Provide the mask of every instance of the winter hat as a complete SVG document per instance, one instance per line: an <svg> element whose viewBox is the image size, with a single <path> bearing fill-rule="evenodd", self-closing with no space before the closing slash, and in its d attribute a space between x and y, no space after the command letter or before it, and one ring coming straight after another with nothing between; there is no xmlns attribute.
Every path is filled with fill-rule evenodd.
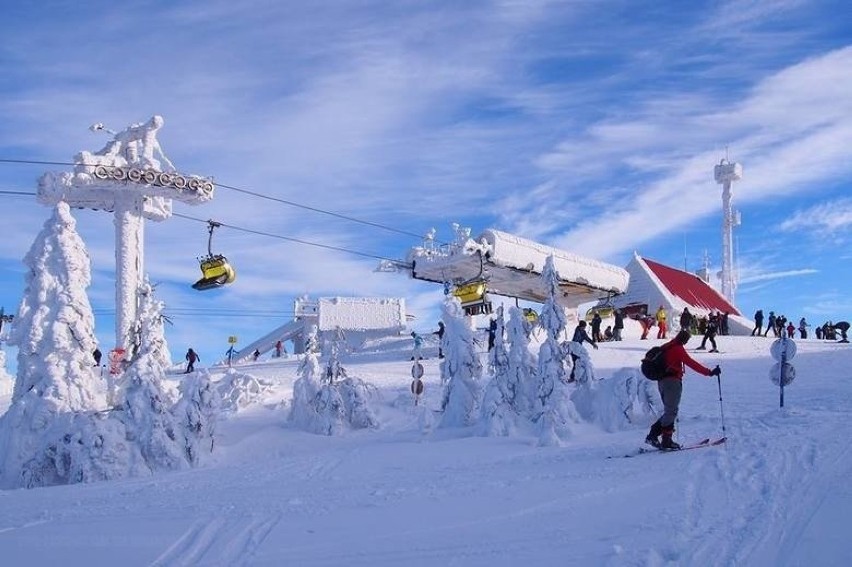
<svg viewBox="0 0 852 567"><path fill-rule="evenodd" d="M690 332L685 330L681 330L676 336L676 340L680 343L684 345L690 340L691 336Z"/></svg>

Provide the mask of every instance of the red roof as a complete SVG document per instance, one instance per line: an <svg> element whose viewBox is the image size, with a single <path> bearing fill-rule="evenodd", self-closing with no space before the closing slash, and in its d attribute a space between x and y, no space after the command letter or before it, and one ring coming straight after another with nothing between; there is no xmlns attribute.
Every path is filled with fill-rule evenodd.
<svg viewBox="0 0 852 567"><path fill-rule="evenodd" d="M646 264L669 292L678 297L693 307L708 310L714 309L720 312L735 315L741 315L739 311L732 305L718 292L696 275L669 267L644 258Z"/></svg>

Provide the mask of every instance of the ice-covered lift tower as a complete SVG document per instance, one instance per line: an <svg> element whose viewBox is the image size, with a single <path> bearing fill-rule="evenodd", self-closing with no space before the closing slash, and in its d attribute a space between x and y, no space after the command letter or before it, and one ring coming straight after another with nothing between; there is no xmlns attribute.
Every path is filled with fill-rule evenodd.
<svg viewBox="0 0 852 567"><path fill-rule="evenodd" d="M512 234L488 228L475 240L470 238L470 230L454 225L456 237L453 243L437 246L434 242L434 231L427 236L423 245L410 249L405 264L398 263L397 268L404 268L415 279L447 284L456 284L471 280L483 279L489 293L541 303L547 299L547 290L541 279L541 272L548 257L553 255L554 265L560 277L559 287L561 294L556 300L565 307L572 309L584 303L624 293L629 282L629 274L622 268L551 247Z"/></svg>
<svg viewBox="0 0 852 567"><path fill-rule="evenodd" d="M735 305L735 297L736 279L734 271L733 250L733 228L740 224L739 215L735 213L732 204L732 182L742 179L742 166L738 163L731 163L726 159L722 159L720 163L714 167L714 177L717 184L723 185L722 200L723 204L722 249L722 263L721 280L722 294L730 304Z"/></svg>
<svg viewBox="0 0 852 567"><path fill-rule="evenodd" d="M39 179L37 197L40 202L51 205L63 200L75 208L90 208L114 213L116 262L116 348L124 349L127 357L132 355L135 343L134 330L138 307L138 292L144 276L144 219L162 221L172 216L172 198L191 205L201 204L213 199L214 187L211 179L197 176L180 174L164 154L157 140L157 133L164 123L162 116L153 116L149 121L132 125L120 132L109 130L97 123L91 127L91 131L104 131L115 136L104 148L94 153L82 151L74 159L75 164L73 172L46 173Z"/></svg>

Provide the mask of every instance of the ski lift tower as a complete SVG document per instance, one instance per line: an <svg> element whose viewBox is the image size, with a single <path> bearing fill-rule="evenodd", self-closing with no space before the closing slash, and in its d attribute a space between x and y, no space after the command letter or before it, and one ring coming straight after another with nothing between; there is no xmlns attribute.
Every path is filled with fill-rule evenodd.
<svg viewBox="0 0 852 567"><path fill-rule="evenodd" d="M94 132L102 131L114 136L103 149L94 153L83 151L75 155L73 172L46 173L39 179L37 197L39 202L50 206L64 200L71 207L106 211L114 214L115 237L116 319L116 348L128 359L132 358L138 340L135 327L139 302L138 297L144 274L144 219L163 221L172 216L172 198L190 205L199 205L212 199L214 191L213 179L180 174L164 154L157 140L157 132L164 125L163 117L154 115L148 122L134 124L118 133L97 123L89 128Z"/></svg>
<svg viewBox="0 0 852 567"><path fill-rule="evenodd" d="M714 175L716 183L723 186L722 198L723 208L722 243L722 263L721 280L722 294L733 306L735 298L736 279L733 265L733 228L741 223L739 213L734 211L732 204L732 182L742 179L742 166L738 163L732 163L723 158L720 163L714 167Z"/></svg>

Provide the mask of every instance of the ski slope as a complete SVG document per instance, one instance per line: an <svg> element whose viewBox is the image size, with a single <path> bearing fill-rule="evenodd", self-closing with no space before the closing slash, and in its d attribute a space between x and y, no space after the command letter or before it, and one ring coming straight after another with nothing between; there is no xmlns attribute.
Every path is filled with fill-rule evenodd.
<svg viewBox="0 0 852 567"><path fill-rule="evenodd" d="M727 445L679 453L649 454L630 459L606 459L636 449L647 431L644 425L612 433L578 423L572 439L561 447L539 448L531 438L487 438L470 431L432 428L441 396L434 342L425 348L426 395L416 407L410 394L410 339L378 343L345 361L347 372L381 388L380 429L328 438L288 428L285 410L299 362L293 357L240 365L242 371L272 379L278 384L264 400L220 424L217 450L204 468L121 482L0 492L0 555L5 565L168 566L212 565L307 566L482 566L553 565L845 566L852 564L847 522L852 504L852 451L852 348L813 340L798 341L797 380L785 390L785 408L779 408L779 390L769 380L771 338L718 337L723 354L694 353L706 365L722 365L721 389ZM682 442L722 434L719 383L689 372L685 381L678 434ZM599 377L606 380L622 367L632 366L655 341L625 340L590 352Z"/></svg>

